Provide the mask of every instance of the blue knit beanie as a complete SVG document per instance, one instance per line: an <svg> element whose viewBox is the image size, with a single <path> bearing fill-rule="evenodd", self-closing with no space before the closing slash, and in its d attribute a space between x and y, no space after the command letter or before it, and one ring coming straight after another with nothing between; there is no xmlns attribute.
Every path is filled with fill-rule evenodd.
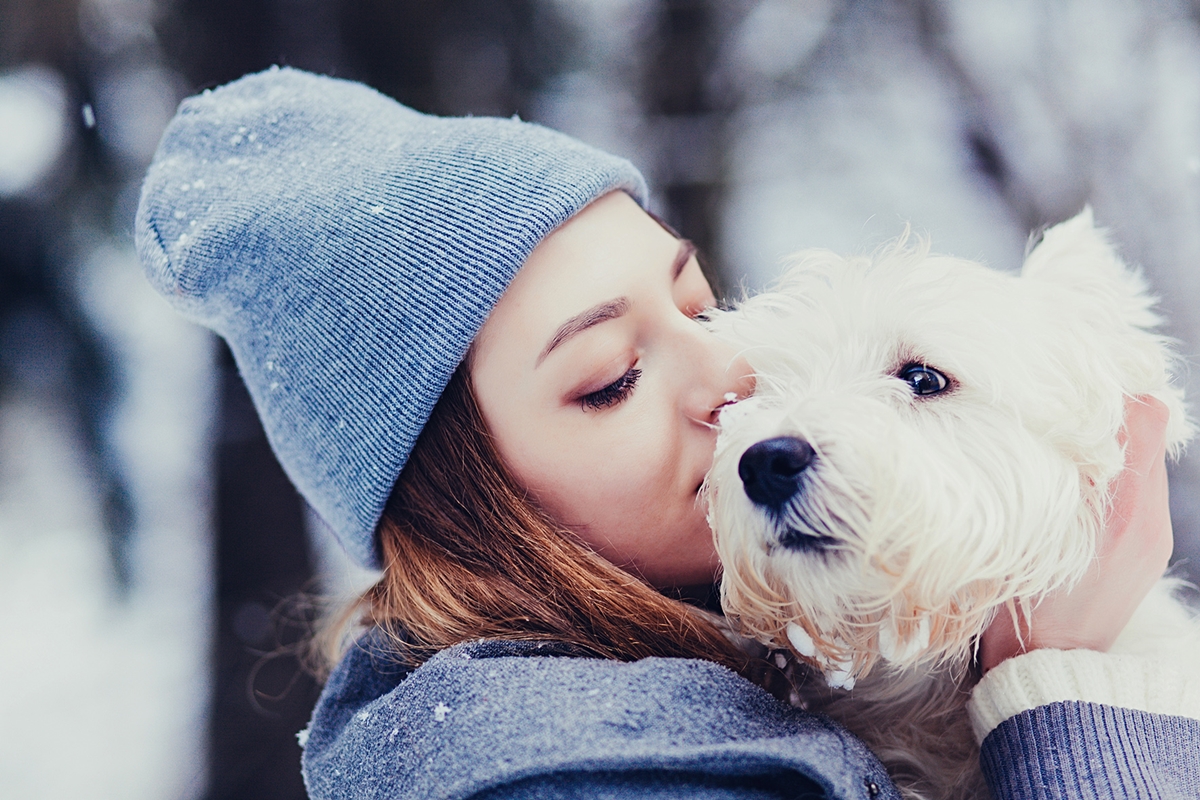
<svg viewBox="0 0 1200 800"><path fill-rule="evenodd" d="M645 205L646 185L633 165L550 130L513 119L433 117L416 112L363 85L275 67L184 101L168 127L147 175L136 219L137 249L150 280L180 311L226 338L280 463L301 493L331 527L349 554L362 565L380 567L374 532L389 495L424 424L472 340L519 267L543 238L594 199L619 188Z"/></svg>

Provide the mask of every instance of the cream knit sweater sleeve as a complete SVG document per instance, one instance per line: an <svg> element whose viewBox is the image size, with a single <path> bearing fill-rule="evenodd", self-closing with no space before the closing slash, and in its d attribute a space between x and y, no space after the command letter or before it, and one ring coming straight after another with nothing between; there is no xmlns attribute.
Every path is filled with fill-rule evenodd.
<svg viewBox="0 0 1200 800"><path fill-rule="evenodd" d="M1181 664L1165 663L1162 659L1139 655L1103 653L1089 650L1045 650L1035 651L1007 660L988 672L974 690L968 708L976 738L981 743L991 731L1007 719L1027 710L1059 702L1078 701L1161 714L1200 719L1200 672Z"/></svg>

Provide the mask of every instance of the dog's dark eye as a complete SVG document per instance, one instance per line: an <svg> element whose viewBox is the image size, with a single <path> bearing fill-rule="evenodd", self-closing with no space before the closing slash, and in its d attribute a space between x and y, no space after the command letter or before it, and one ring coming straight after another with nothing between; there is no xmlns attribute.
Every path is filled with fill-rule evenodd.
<svg viewBox="0 0 1200 800"><path fill-rule="evenodd" d="M906 365L897 373L897 377L906 382L916 396L926 396L939 393L947 389L949 385L949 381L946 376L936 370L924 365L914 363Z"/></svg>

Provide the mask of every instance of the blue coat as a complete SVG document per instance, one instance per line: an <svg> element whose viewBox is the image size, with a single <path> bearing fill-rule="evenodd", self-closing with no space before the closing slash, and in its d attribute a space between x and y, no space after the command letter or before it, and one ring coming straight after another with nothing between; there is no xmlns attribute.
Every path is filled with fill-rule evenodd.
<svg viewBox="0 0 1200 800"><path fill-rule="evenodd" d="M395 664L368 636L349 652L327 682L306 735L302 769L313 800L372 798L399 800L537 798L674 798L738 800L815 797L863 800L900 798L882 766L859 740L830 720L783 705L758 687L718 664L694 660L651 658L631 663L576 657L559 645L482 641L451 647L412 672ZM1200 797L1200 722L1072 702L1035 709L1005 722L983 742L983 766L996 798Z"/></svg>

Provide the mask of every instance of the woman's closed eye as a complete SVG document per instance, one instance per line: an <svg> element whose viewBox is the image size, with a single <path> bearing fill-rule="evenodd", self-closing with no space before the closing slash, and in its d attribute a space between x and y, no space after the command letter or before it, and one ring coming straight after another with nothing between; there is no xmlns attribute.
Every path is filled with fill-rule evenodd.
<svg viewBox="0 0 1200 800"><path fill-rule="evenodd" d="M631 367L621 377L600 389L581 396L578 401L584 410L602 410L618 404L626 400L632 393L641 375L641 370L635 367Z"/></svg>

